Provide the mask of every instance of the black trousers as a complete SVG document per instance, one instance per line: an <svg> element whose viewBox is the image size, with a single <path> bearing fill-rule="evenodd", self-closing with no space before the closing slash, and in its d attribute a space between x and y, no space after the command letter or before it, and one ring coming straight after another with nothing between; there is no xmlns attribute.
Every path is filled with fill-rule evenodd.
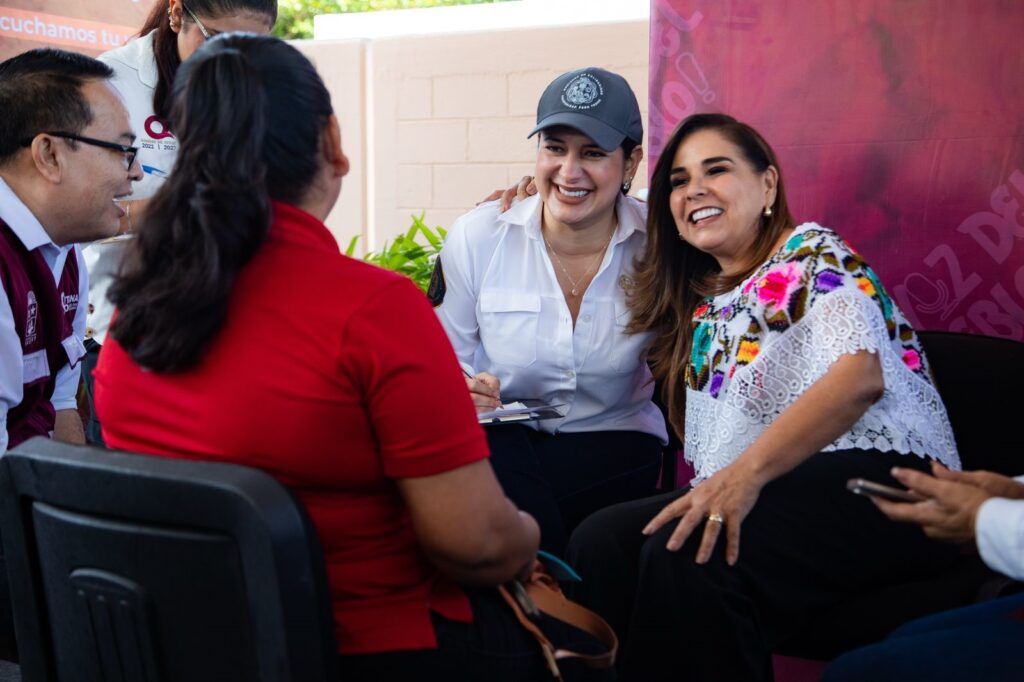
<svg viewBox="0 0 1024 682"><path fill-rule="evenodd" d="M89 421L85 429L87 442L92 445L105 446L102 436L101 427L96 414L94 402L94 388L93 371L96 366L101 346L92 339L86 339L85 346L87 352L82 361L82 378L84 383L90 414Z"/></svg>
<svg viewBox="0 0 1024 682"><path fill-rule="evenodd" d="M505 424L486 427L493 469L506 494L517 506L533 515L541 528L541 548L562 557L568 536L579 523L593 512L613 504L645 497L655 493L661 462L661 445L657 438L645 433L625 431L547 434L522 425Z"/></svg>
<svg viewBox="0 0 1024 682"><path fill-rule="evenodd" d="M929 540L918 527L891 522L865 498L847 492L846 480L856 476L896 485L888 471L894 466L925 468L926 462L915 456L853 450L820 453L766 486L742 526L739 561L731 568L724 560L724 533L707 565L697 565L694 560L704 526L699 526L680 550L672 553L664 547L676 524L670 523L648 538L640 531L663 506L687 491L679 491L606 509L591 516L577 529L569 545L568 559L582 575L583 582L573 586L572 597L606 617L624 641L621 680L651 682L662 680L755 681L772 679L771 652L775 646L803 630L813 614L881 586L922 577L945 568L957 557L957 548Z"/></svg>
<svg viewBox="0 0 1024 682"><path fill-rule="evenodd" d="M414 681L419 682L532 682L552 679L538 643L515 618L512 611L494 588L466 589L472 606L474 619L472 624L459 623L434 615L433 620L439 648L432 650L404 651L357 655L340 656L341 679L368 682ZM570 625L549 618L540 627L556 646L563 646L585 653L599 653L603 650L597 640ZM615 670L594 670L575 660L563 660L558 665L566 682L615 682Z"/></svg>

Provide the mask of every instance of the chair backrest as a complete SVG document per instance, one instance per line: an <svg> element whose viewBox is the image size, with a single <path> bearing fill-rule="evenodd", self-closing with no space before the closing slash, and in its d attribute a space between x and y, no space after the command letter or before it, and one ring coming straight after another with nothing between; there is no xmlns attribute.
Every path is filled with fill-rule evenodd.
<svg viewBox="0 0 1024 682"><path fill-rule="evenodd" d="M948 411L964 469L984 469L1010 475L1024 474L1024 448L1016 431L1024 419L1024 343L1002 338L947 332L919 332L919 337L932 368L936 384Z"/></svg>
<svg viewBox="0 0 1024 682"><path fill-rule="evenodd" d="M261 471L241 466L118 453L35 438L0 457L0 529L7 564L23 678L40 682L164 682L212 680L319 682L338 679L336 647L324 566L316 534L302 507L280 483Z"/></svg>

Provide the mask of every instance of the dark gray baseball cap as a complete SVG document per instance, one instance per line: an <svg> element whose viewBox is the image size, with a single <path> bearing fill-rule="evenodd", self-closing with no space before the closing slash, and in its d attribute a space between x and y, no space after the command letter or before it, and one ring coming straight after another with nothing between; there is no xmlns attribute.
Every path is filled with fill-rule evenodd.
<svg viewBox="0 0 1024 682"><path fill-rule="evenodd" d="M547 86L538 103L536 127L529 133L528 138L547 128L560 125L568 126L578 130L592 139L604 150L611 151L618 148L626 138L638 144L642 143L643 131L641 116L636 97L626 80L619 75L600 68L590 67L568 72L560 76Z"/></svg>

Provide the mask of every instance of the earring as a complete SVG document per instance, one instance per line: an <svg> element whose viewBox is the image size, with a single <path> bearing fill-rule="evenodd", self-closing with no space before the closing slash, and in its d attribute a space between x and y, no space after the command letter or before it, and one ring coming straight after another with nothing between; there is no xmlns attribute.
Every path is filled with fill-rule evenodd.
<svg viewBox="0 0 1024 682"><path fill-rule="evenodd" d="M169 24L171 29L176 32L180 30L181 26L180 21L176 22L173 15L172 8L169 6L167 11Z"/></svg>
<svg viewBox="0 0 1024 682"><path fill-rule="evenodd" d="M773 213L772 208L769 206L765 206L763 213L763 216L766 218L771 217Z"/></svg>
<svg viewBox="0 0 1024 682"><path fill-rule="evenodd" d="M626 179L622 186L622 189L627 192L628 192L631 186L631 178L627 178L629 179Z"/></svg>

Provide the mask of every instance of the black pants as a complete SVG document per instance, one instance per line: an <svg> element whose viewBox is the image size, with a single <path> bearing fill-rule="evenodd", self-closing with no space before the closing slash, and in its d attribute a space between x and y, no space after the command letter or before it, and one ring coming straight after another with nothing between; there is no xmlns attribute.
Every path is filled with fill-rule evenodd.
<svg viewBox="0 0 1024 682"><path fill-rule="evenodd" d="M664 548L676 524L670 523L648 538L640 531L662 507L687 491L679 491L606 509L587 519L572 536L567 557L584 579L573 588L572 597L607 618L624 640L621 679L628 681L688 680L751 681L772 679L771 652L780 642L800 632L814 613L881 586L922 577L945 568L956 558L958 549L929 540L918 527L891 522L866 499L847 492L845 482L853 476L894 484L888 470L895 465L924 468L926 463L918 457L856 450L820 453L765 487L742 527L739 561L731 568L724 561L724 534L707 565L697 565L694 560L704 526L699 526L677 553Z"/></svg>
<svg viewBox="0 0 1024 682"><path fill-rule="evenodd" d="M551 679L538 642L521 625L495 589L466 589L471 602L474 619L472 624L459 623L434 615L433 620L438 642L438 649L340 656L341 679L374 682L414 681L421 682L533 682ZM598 653L603 650L597 640L565 623L550 619L542 625L543 631L556 646L565 646L584 653ZM578 661L564 660L558 664L566 682L614 682L615 670L593 670Z"/></svg>
<svg viewBox="0 0 1024 682"><path fill-rule="evenodd" d="M661 446L657 438L648 434L628 431L546 434L522 425L495 425L486 428L491 454L491 464L506 494L517 506L533 515L541 528L541 548L558 556L563 556L567 537L580 522L592 513L609 505L645 497L655 493L660 466Z"/></svg>
<svg viewBox="0 0 1024 682"><path fill-rule="evenodd" d="M105 446L102 436L100 424L97 418L94 402L94 390L93 371L96 366L101 346L92 339L87 339L84 344L87 352L82 361L82 377L86 391L90 416L89 421L85 429L86 438L88 443L94 445Z"/></svg>

